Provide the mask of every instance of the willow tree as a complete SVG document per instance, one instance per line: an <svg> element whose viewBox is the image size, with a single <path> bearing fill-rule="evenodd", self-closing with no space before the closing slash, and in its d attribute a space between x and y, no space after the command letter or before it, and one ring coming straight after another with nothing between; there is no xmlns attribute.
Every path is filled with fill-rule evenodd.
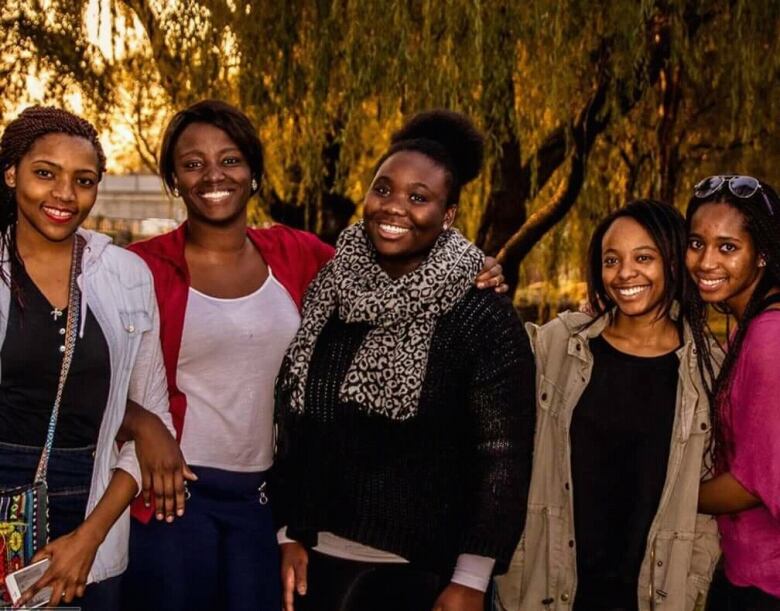
<svg viewBox="0 0 780 611"><path fill-rule="evenodd" d="M129 96L133 103L138 151L152 166L160 122L140 120L153 107L163 114L203 97L227 98L245 109L257 122L268 145L270 162L262 205L305 227L332 235L347 220L342 213L365 189L368 169L403 116L418 109L446 106L470 113L488 134L488 167L483 181L467 192L460 224L487 252L500 255L514 283L519 262L566 217L573 219L551 235L585 237L594 217L609 203L644 194L674 200L701 160L737 159L777 140L780 3L776 0L618 0L604 4L583 0L285 0L179 0L172 2L145 0L7 0L2 55L21 49L27 62L58 76L57 83L81 86L96 112L108 112ZM111 36L109 49L89 37L90 18L98 1ZM776 150L761 159L778 158Z"/></svg>

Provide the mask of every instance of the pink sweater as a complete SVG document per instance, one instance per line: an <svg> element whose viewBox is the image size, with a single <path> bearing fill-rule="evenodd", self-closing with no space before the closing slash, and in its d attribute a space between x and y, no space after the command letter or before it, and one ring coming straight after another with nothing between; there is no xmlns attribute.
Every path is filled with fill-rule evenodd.
<svg viewBox="0 0 780 611"><path fill-rule="evenodd" d="M734 452L730 462L730 473L749 491L763 501L762 505L738 514L720 516L718 520L721 536L727 577L734 585L755 587L780 598L780 310L768 310L751 322L735 367L730 396L730 413L723 419L730 425L729 433L733 441Z"/></svg>

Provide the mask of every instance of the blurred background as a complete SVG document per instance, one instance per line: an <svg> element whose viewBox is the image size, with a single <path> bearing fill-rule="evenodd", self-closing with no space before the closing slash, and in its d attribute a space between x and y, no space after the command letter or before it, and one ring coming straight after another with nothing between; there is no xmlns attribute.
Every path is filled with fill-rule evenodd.
<svg viewBox="0 0 780 611"><path fill-rule="evenodd" d="M488 136L487 162L481 178L465 192L458 218L459 228L487 252L501 257L518 305L528 318L545 318L584 299L584 253L592 230L600 217L634 198L654 197L684 208L695 181L713 173L731 172L755 175L777 186L780 143L780 0L556 0L43 0L2 0L0 42L0 128L29 103L56 103L85 116L97 124L109 158L109 171L89 223L123 243L172 228L185 216L181 203L166 197L155 174L162 129L174 111L202 98L221 98L242 107L255 122L267 150L266 177L249 213L253 223L282 222L314 231L330 241L359 213L372 166L405 115L427 108L448 107L469 113Z"/></svg>

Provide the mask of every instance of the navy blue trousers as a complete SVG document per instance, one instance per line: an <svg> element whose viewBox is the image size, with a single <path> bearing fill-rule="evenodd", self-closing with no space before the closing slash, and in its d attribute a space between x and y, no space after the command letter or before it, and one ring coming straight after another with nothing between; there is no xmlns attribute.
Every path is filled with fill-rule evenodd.
<svg viewBox="0 0 780 611"><path fill-rule="evenodd" d="M240 473L202 467L191 467L200 479L187 485L191 495L187 502L184 516L170 524L153 520L146 526L133 519L130 541L130 563L122 583L122 607L124 611L213 611L222 609L232 611L279 611L281 603L278 548L268 498L259 491L265 480L265 473Z"/></svg>
<svg viewBox="0 0 780 611"><path fill-rule="evenodd" d="M83 448L53 448L49 461L47 478L49 509L49 540L54 540L76 529L84 520L91 482L94 459L94 446ZM42 448L5 443L0 443L0 489L32 484ZM68 607L80 608L84 611L113 611L119 609L119 576L87 586L84 598L74 600Z"/></svg>

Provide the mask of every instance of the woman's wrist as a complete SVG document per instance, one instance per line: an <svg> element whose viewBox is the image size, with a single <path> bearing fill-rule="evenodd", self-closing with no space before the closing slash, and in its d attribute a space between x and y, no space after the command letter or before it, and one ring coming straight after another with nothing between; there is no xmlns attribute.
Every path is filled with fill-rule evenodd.
<svg viewBox="0 0 780 611"><path fill-rule="evenodd" d="M124 417L117 436L117 441L129 441L137 439L143 428L143 423L147 414L152 414L133 401L128 400L125 411Z"/></svg>
<svg viewBox="0 0 780 611"><path fill-rule="evenodd" d="M75 535L84 540L96 548L100 546L103 542L109 531L95 519L91 520L91 515L81 524L75 529Z"/></svg>

